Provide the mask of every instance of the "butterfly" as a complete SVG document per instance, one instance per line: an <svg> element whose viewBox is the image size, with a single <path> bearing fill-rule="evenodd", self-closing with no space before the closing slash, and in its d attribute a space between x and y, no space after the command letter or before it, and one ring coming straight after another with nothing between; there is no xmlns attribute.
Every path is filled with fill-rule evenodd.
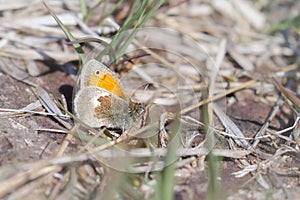
<svg viewBox="0 0 300 200"><path fill-rule="evenodd" d="M85 123L90 126L95 128L99 128L104 126L111 129L120 129L123 131L129 128L133 123L137 104L132 102L129 96L125 92L119 79L114 72L110 70L103 64L94 59L89 61L82 67L78 82L79 88L78 92L76 92L74 100L74 111L76 116Z"/></svg>

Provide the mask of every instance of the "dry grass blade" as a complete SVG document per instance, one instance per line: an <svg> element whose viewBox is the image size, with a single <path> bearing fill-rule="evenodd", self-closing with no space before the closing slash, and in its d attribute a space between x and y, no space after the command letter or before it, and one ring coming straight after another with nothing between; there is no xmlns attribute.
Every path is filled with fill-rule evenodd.
<svg viewBox="0 0 300 200"><path fill-rule="evenodd" d="M36 79L33 77L32 77L26 72L18 67L16 63L13 64L9 62L9 59L2 59L1 58L0 63L1 70L13 77L17 80L21 81L27 84L32 86L36 86ZM0 51L1 53L1 48Z"/></svg>
<svg viewBox="0 0 300 200"><path fill-rule="evenodd" d="M262 173L267 170L273 166L278 166L278 162L283 162L278 159L284 154L294 152L300 152L290 147L281 147L276 151L274 155L273 155L269 158L260 162L260 163L247 166L242 170L237 172L234 172L233 175L235 175L237 177L242 177L249 173L255 173L253 172Z"/></svg>
<svg viewBox="0 0 300 200"><path fill-rule="evenodd" d="M37 101L32 103L20 109L10 109L0 108L0 117L7 116L15 115L23 113L28 113L44 115L52 115L53 117L53 114L51 113L35 111L34 110L40 107L41 107L41 105L39 101Z"/></svg>
<svg viewBox="0 0 300 200"><path fill-rule="evenodd" d="M32 17L23 19L19 19L16 23L21 24L24 26L28 26L30 28L36 28L42 26L54 26L57 24L56 22L51 15L43 15L45 16ZM58 18L63 22L65 26L73 26L77 25L77 22L74 15L73 15L66 13L67 14L63 14L57 15L57 19Z"/></svg>
<svg viewBox="0 0 300 200"><path fill-rule="evenodd" d="M240 146L244 147L244 148L248 149L251 147L247 140L243 139L246 137L244 135L234 122L216 105L214 105L213 108L214 111L222 123L225 128L227 132L233 136L236 136L240 139L235 138L237 137L232 137L235 142Z"/></svg>
<svg viewBox="0 0 300 200"><path fill-rule="evenodd" d="M8 48L6 49L0 49L0 55L12 58L19 58L21 57L30 60L47 60L51 61L55 60L58 62L69 62L75 60L79 58L74 54L66 53L59 52L59 53L44 50L43 52L39 52L38 50L27 49L25 50L13 48Z"/></svg>
<svg viewBox="0 0 300 200"><path fill-rule="evenodd" d="M244 69L248 71L252 71L254 70L254 66L250 60L248 60L248 58L239 53L238 52L234 47L229 46L228 49L228 51L231 57Z"/></svg>
<svg viewBox="0 0 300 200"><path fill-rule="evenodd" d="M265 19L263 15L252 6L248 1L242 0L233 0L231 1L236 8L245 18L249 23L257 29L261 29L264 27L266 19Z"/></svg>
<svg viewBox="0 0 300 200"><path fill-rule="evenodd" d="M160 124L158 122L154 122L149 125L145 126L140 129L136 130L133 126L133 130L129 129L118 138L115 140L107 143L95 148L92 152L98 152L103 151L103 150L114 146L115 145L131 139L138 135L143 133L148 130L154 127L156 127Z"/></svg>
<svg viewBox="0 0 300 200"><path fill-rule="evenodd" d="M15 1L5 2L5 5L4 3L0 5L0 11L10 10L15 9L20 9L28 6L28 3L31 2L27 0L23 1L23 0L21 1Z"/></svg>
<svg viewBox="0 0 300 200"><path fill-rule="evenodd" d="M273 80L275 84L278 88L292 103L299 115L300 111L300 99L296 96L290 91L287 89L274 78L273 79Z"/></svg>
<svg viewBox="0 0 300 200"><path fill-rule="evenodd" d="M114 150L108 149L110 150L103 150L95 153L96 156L100 156L102 158L127 158L125 157L131 158L129 157L138 158L143 158L156 156L165 157L168 151L164 148L160 148L155 150L151 150L144 148L136 148L138 149L134 149L126 151L120 151L116 149ZM220 149L216 148L212 150L208 150L210 149L204 147L200 148L190 148L186 149L184 148L180 148L175 151L176 155L180 157L185 156L183 157L190 156L203 156L201 155L205 156L209 154L209 153L213 153L215 156L219 156L231 158L243 158L251 153L251 151L247 150L236 150Z"/></svg>
<svg viewBox="0 0 300 200"><path fill-rule="evenodd" d="M270 123L273 119L274 118L283 102L281 98L279 98L277 102L276 103L276 104L271 111L269 115L265 121L265 122L261 128L260 128L258 132L255 136L255 141L252 145L252 148L255 149L257 144L259 143L259 139L258 138L264 134L268 127L269 127Z"/></svg>
<svg viewBox="0 0 300 200"><path fill-rule="evenodd" d="M211 77L209 81L210 81L209 88L209 96L211 99L213 95L215 90L215 84L218 80L216 79L219 72L221 66L226 53L226 47L227 43L225 39L223 39L220 44L219 47L220 50L219 51L215 59L215 66L213 67L207 67L213 69L211 72L210 77Z"/></svg>
<svg viewBox="0 0 300 200"><path fill-rule="evenodd" d="M39 87L38 87L34 89L36 90L35 91L40 100L41 103L49 113L52 113L55 119L59 121L65 128L70 129L71 129L71 125L66 119L61 111L57 106L54 101L53 101L49 95L43 88Z"/></svg>
<svg viewBox="0 0 300 200"><path fill-rule="evenodd" d="M207 99L204 100L195 105L193 105L182 110L181 110L180 114L182 115L191 111L195 109L204 105L220 99L230 94L243 89L248 87L256 83L256 80L251 80L247 82L246 82L239 86L228 90L226 92L219 94L216 95L211 98Z"/></svg>
<svg viewBox="0 0 300 200"><path fill-rule="evenodd" d="M36 165L30 170L16 174L15 176L11 177L8 179L0 182L1 185L0 190L0 196L1 198L10 193L11 192L15 191L16 189L26 183L34 180L50 173L52 173L57 172L61 170L61 168L56 166L49 166L41 164L42 165Z"/></svg>

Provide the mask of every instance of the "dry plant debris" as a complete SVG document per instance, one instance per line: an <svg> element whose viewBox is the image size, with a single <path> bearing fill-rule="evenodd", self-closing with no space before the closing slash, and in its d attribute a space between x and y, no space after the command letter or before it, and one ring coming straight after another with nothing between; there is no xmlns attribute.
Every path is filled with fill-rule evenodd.
<svg viewBox="0 0 300 200"><path fill-rule="evenodd" d="M181 146L173 152L176 156L175 185L174 189L176 199L202 199L206 197L208 185L207 168L207 156L211 154L223 159L220 166L220 191L226 194L226 199L264 199L268 197L276 199L295 199L299 196L300 170L299 147L300 143L299 84L299 26L270 35L263 33L271 24L282 19L299 15L300 3L296 1L281 0L274 6L261 1L231 0L177 1L167 1L147 23L145 27L157 27L175 29L177 33L163 29L142 29L127 48L140 50L125 55L121 65L112 66L120 75L129 91L136 89L134 95L146 102L153 98L156 104L168 107L168 112L153 116L159 120L154 124L147 124L140 129L133 126L132 130L109 142L102 135L107 132L75 125L67 111L72 111L72 89L75 85L76 71L79 57L74 49L66 41L66 37L41 1L18 0L0 4L0 83L1 87L0 96L0 197L6 199L43 199L72 198L90 199L111 197L120 198L150 198L155 192L153 185L157 184L153 170L163 170L165 160L150 160L155 157L162 158L169 154L165 148L158 148L157 141L163 147L168 146L168 132L174 128L171 122L179 113L181 126L180 139ZM112 34L120 28L132 3L119 1L99 3L88 24L83 21L80 8L80 1L45 1L76 38L97 38L110 43ZM213 149L209 148L199 108L208 104L211 132L214 142ZM137 141L131 139L154 128L160 137L146 142L137 149ZM129 178L110 167L131 163L131 172L139 173ZM176 99L169 89L183 77L176 92L183 106L178 109ZM152 83L148 90L133 88L141 82ZM84 45L87 51L99 47L93 43ZM149 108L149 114L156 114L160 108ZM96 5L98 1L87 1L89 7ZM116 6L120 7L112 13L107 12ZM116 188L123 189L117 194L113 193ZM129 183L120 187L120 180ZM189 64L196 64L198 71ZM119 148L128 150L123 153ZM83 132L80 138L76 135ZM209 94L204 95L208 88Z"/></svg>

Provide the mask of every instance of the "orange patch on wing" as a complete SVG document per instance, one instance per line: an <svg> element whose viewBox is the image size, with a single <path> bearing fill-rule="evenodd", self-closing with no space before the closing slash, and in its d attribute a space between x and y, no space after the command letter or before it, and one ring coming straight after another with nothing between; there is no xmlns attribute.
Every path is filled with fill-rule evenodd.
<svg viewBox="0 0 300 200"><path fill-rule="evenodd" d="M90 76L88 83L88 86L96 86L100 88L104 89L120 97L121 98L126 99L125 95L119 84L117 82L110 74L104 73L106 74L96 75L94 74Z"/></svg>

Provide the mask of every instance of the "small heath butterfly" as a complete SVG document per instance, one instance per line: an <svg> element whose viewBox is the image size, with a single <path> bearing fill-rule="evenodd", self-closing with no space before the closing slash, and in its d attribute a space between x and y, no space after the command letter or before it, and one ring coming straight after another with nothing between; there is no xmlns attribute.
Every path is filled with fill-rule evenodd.
<svg viewBox="0 0 300 200"><path fill-rule="evenodd" d="M134 105L123 89L120 81L117 76L104 65L93 58L83 66L78 80L79 90L76 92L74 100L74 112L77 117L88 125L95 128L105 127L113 129L120 129L123 131L127 129L132 125L133 121L132 105Z"/></svg>

